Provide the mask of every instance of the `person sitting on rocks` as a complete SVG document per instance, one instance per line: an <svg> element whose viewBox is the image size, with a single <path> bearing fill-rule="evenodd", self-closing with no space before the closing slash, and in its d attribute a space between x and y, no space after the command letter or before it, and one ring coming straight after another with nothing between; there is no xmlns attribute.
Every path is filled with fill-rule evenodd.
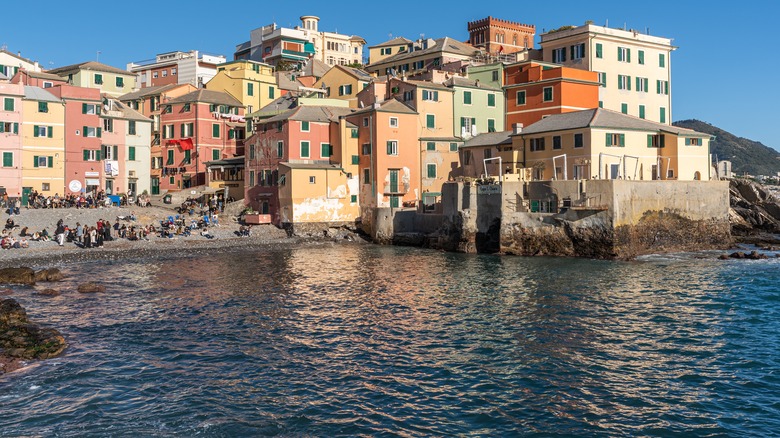
<svg viewBox="0 0 780 438"><path fill-rule="evenodd" d="M16 226L15 223L12 218L9 217L6 222L5 227L5 229L12 229Z"/></svg>
<svg viewBox="0 0 780 438"><path fill-rule="evenodd" d="M19 237L24 237L28 235L28 227L26 226L22 228L19 235L21 236Z"/></svg>
<svg viewBox="0 0 780 438"><path fill-rule="evenodd" d="M0 239L0 248L5 249L10 249L11 247L11 238L7 236Z"/></svg>
<svg viewBox="0 0 780 438"><path fill-rule="evenodd" d="M41 231L40 236L40 241L47 241L51 240L50 236L46 228L45 228Z"/></svg>
<svg viewBox="0 0 780 438"><path fill-rule="evenodd" d="M20 248L24 249L29 247L29 244L27 240L28 239L22 238L19 243L20 247Z"/></svg>
<svg viewBox="0 0 780 438"><path fill-rule="evenodd" d="M207 227L204 227L200 233L200 234L208 239L211 239L215 237L209 232L209 231Z"/></svg>

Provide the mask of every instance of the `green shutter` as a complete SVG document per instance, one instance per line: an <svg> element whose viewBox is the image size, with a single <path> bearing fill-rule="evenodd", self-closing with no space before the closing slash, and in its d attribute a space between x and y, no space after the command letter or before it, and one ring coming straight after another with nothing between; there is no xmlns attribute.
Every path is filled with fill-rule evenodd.
<svg viewBox="0 0 780 438"><path fill-rule="evenodd" d="M661 148L665 147L665 135L660 135L660 146Z"/></svg>
<svg viewBox="0 0 780 438"><path fill-rule="evenodd" d="M4 110L7 111L14 111L15 104L14 106L15 102L13 98L5 98L4 101Z"/></svg>
<svg viewBox="0 0 780 438"><path fill-rule="evenodd" d="M118 145L114 145L113 148L113 152L112 156L113 160L118 160Z"/></svg>
<svg viewBox="0 0 780 438"><path fill-rule="evenodd" d="M87 109L88 105L86 103L82 103L82 114L86 114L87 113Z"/></svg>
<svg viewBox="0 0 780 438"><path fill-rule="evenodd" d="M13 132L14 134L18 134L19 123L17 122L15 122L13 126Z"/></svg>
<svg viewBox="0 0 780 438"><path fill-rule="evenodd" d="M626 62L630 63L631 61L631 50L632 49L628 48L626 50Z"/></svg>
<svg viewBox="0 0 780 438"><path fill-rule="evenodd" d="M427 124L427 128L431 129L435 128L435 115L429 114L426 117Z"/></svg>
<svg viewBox="0 0 780 438"><path fill-rule="evenodd" d="M461 117L461 128L465 128L466 126L466 119L465 117Z"/></svg>
<svg viewBox="0 0 780 438"><path fill-rule="evenodd" d="M95 156L97 161L101 161L103 159L103 155L101 150L97 150L95 154Z"/></svg>
<svg viewBox="0 0 780 438"><path fill-rule="evenodd" d="M603 47L601 43L596 43L596 58L602 58L603 54Z"/></svg>
<svg viewBox="0 0 780 438"><path fill-rule="evenodd" d="M427 167L427 177L430 178L435 178L436 176L436 165L434 164L428 164Z"/></svg>
<svg viewBox="0 0 780 438"><path fill-rule="evenodd" d="M48 127L46 128L47 132L47 136L48 138L52 138L53 136L53 127Z"/></svg>
<svg viewBox="0 0 780 438"><path fill-rule="evenodd" d="M84 150L83 151L83 161L89 161L90 155L90 151L86 149Z"/></svg>
<svg viewBox="0 0 780 438"><path fill-rule="evenodd" d="M468 104L467 105L472 103L471 94L472 93L468 91L464 91L464 104Z"/></svg>
<svg viewBox="0 0 780 438"><path fill-rule="evenodd" d="M386 145L387 147L387 155L392 155L392 141L387 141Z"/></svg>
<svg viewBox="0 0 780 438"><path fill-rule="evenodd" d="M228 138L230 139L234 139L235 137L235 131L234 129L230 129L229 131L228 129Z"/></svg>
<svg viewBox="0 0 780 438"><path fill-rule="evenodd" d="M128 160L131 161L135 161L135 147L133 146L129 146L128 151Z"/></svg>
<svg viewBox="0 0 780 438"><path fill-rule="evenodd" d="M191 151L189 150L185 150L184 153L184 161L186 164L190 164L191 162Z"/></svg>
<svg viewBox="0 0 780 438"><path fill-rule="evenodd" d="M436 149L436 143L434 142L427 142L427 144L426 149L429 151L435 151Z"/></svg>
<svg viewBox="0 0 780 438"><path fill-rule="evenodd" d="M219 138L220 134L220 128L219 124L213 124L212 127L212 137L215 138Z"/></svg>
<svg viewBox="0 0 780 438"><path fill-rule="evenodd" d="M663 108L660 108L660 123L666 123L666 115L665 108L661 107Z"/></svg>
<svg viewBox="0 0 780 438"><path fill-rule="evenodd" d="M220 150L218 149L213 149L212 152L212 160L214 160L215 161L220 159Z"/></svg>
<svg viewBox="0 0 780 438"><path fill-rule="evenodd" d="M493 119L488 119L488 132L494 132L496 131L495 126L495 120Z"/></svg>
<svg viewBox="0 0 780 438"><path fill-rule="evenodd" d="M34 158L34 163L33 167L37 168L38 166L39 168L38 163L38 159L39 157L37 156L32 157Z"/></svg>
<svg viewBox="0 0 780 438"><path fill-rule="evenodd" d="M357 155L352 155L352 165L358 165L359 163L359 156Z"/></svg>
<svg viewBox="0 0 780 438"><path fill-rule="evenodd" d="M102 136L102 128L99 127L96 129L97 133L97 138L101 138Z"/></svg>
<svg viewBox="0 0 780 438"><path fill-rule="evenodd" d="M330 151L330 145L326 143L322 144L321 145L321 157L326 158L324 157L329 157L331 156Z"/></svg>
<svg viewBox="0 0 780 438"><path fill-rule="evenodd" d="M309 131L310 129L310 125L308 121L302 121L301 124L301 130L304 131Z"/></svg>
<svg viewBox="0 0 780 438"><path fill-rule="evenodd" d="M49 168L53 168L53 158L52 156L48 156L47 159L47 167Z"/></svg>
<svg viewBox="0 0 780 438"><path fill-rule="evenodd" d="M275 97L275 90L272 85L271 87L270 85L269 90L269 97L270 99L274 99Z"/></svg>
<svg viewBox="0 0 780 438"><path fill-rule="evenodd" d="M168 150L168 155L166 164L168 165L172 165L174 162L174 151L172 150Z"/></svg>
<svg viewBox="0 0 780 438"><path fill-rule="evenodd" d="M659 67L664 68L665 68L665 56L662 52L660 55L659 53Z"/></svg>
<svg viewBox="0 0 780 438"><path fill-rule="evenodd" d="M620 146L623 147L625 146L625 134L620 134Z"/></svg>
<svg viewBox="0 0 780 438"><path fill-rule="evenodd" d="M497 97L493 94L489 94L488 97L488 106L491 107L495 107L496 103L495 97Z"/></svg>
<svg viewBox="0 0 780 438"><path fill-rule="evenodd" d="M606 133L606 137L605 144L606 146L610 146L611 145L612 135L610 133Z"/></svg>
<svg viewBox="0 0 780 438"><path fill-rule="evenodd" d="M11 152L3 152L3 167L9 167L13 166L13 153Z"/></svg>
<svg viewBox="0 0 780 438"><path fill-rule="evenodd" d="M653 146L653 135L649 134L647 136L647 146L648 148L652 148Z"/></svg>
<svg viewBox="0 0 780 438"><path fill-rule="evenodd" d="M4 123L2 122L0 122L0 133L4 133L5 132L4 129Z"/></svg>
<svg viewBox="0 0 780 438"><path fill-rule="evenodd" d="M455 152L458 151L458 144L453 142L454 143L450 143L450 150L451 152Z"/></svg>
<svg viewBox="0 0 780 438"><path fill-rule="evenodd" d="M626 76L626 80L627 90L630 91L631 91L631 78L630 76Z"/></svg>
<svg viewBox="0 0 780 438"><path fill-rule="evenodd" d="M640 64L644 64L644 51L640 50L638 52L638 63Z"/></svg>
<svg viewBox="0 0 780 438"><path fill-rule="evenodd" d="M640 77L636 77L635 79L636 83L636 90L640 90L641 88L641 79Z"/></svg>
<svg viewBox="0 0 780 438"><path fill-rule="evenodd" d="M669 94L669 83L668 81L664 81L664 94L667 95Z"/></svg>
<svg viewBox="0 0 780 438"><path fill-rule="evenodd" d="M254 84L250 83L248 83L247 86L247 92L248 96L253 96L253 90Z"/></svg>
<svg viewBox="0 0 780 438"><path fill-rule="evenodd" d="M689 138L685 138L685 144L686 146L690 146L691 142L691 139Z"/></svg>
<svg viewBox="0 0 780 438"><path fill-rule="evenodd" d="M640 105L639 108L639 117L643 119L645 118L645 107L644 105Z"/></svg>
<svg viewBox="0 0 780 438"><path fill-rule="evenodd" d="M617 48L618 54L618 61L621 62L623 61L623 52L621 47L619 47Z"/></svg>
<svg viewBox="0 0 780 438"><path fill-rule="evenodd" d="M302 142L301 143L301 157L310 157L309 148L310 145L308 141L304 141Z"/></svg>

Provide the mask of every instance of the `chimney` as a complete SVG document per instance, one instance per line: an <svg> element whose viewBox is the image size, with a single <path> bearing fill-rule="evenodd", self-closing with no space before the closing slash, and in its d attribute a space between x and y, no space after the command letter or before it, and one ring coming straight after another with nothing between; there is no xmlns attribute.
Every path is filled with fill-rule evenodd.
<svg viewBox="0 0 780 438"><path fill-rule="evenodd" d="M512 125L513 130L513 134L516 135L521 133L523 128L523 124L521 123L516 123Z"/></svg>

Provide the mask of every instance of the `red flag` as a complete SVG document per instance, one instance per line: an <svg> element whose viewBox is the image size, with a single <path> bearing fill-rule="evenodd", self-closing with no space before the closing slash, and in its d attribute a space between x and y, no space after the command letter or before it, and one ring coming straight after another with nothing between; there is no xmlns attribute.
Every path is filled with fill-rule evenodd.
<svg viewBox="0 0 780 438"><path fill-rule="evenodd" d="M500 45L498 52L498 53L502 53L504 49L503 46L504 45Z"/></svg>
<svg viewBox="0 0 780 438"><path fill-rule="evenodd" d="M187 139L182 139L180 142L181 147L183 151L190 150L194 148L193 142L191 138L185 138Z"/></svg>

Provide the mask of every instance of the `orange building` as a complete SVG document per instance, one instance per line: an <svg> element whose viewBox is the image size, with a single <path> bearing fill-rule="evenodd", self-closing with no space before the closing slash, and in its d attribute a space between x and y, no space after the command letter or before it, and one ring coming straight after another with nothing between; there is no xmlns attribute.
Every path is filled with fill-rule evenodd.
<svg viewBox="0 0 780 438"><path fill-rule="evenodd" d="M506 126L510 127L517 123L527 126L540 120L545 116L550 115L595 108L599 106L599 88L598 73L536 61L527 61L507 66L504 71L504 77L506 101Z"/></svg>
<svg viewBox="0 0 780 438"><path fill-rule="evenodd" d="M508 53L513 53L534 48L535 26L495 18L489 16L486 18L470 22L467 25L470 37L468 42L472 45L479 48L484 48L489 54Z"/></svg>

